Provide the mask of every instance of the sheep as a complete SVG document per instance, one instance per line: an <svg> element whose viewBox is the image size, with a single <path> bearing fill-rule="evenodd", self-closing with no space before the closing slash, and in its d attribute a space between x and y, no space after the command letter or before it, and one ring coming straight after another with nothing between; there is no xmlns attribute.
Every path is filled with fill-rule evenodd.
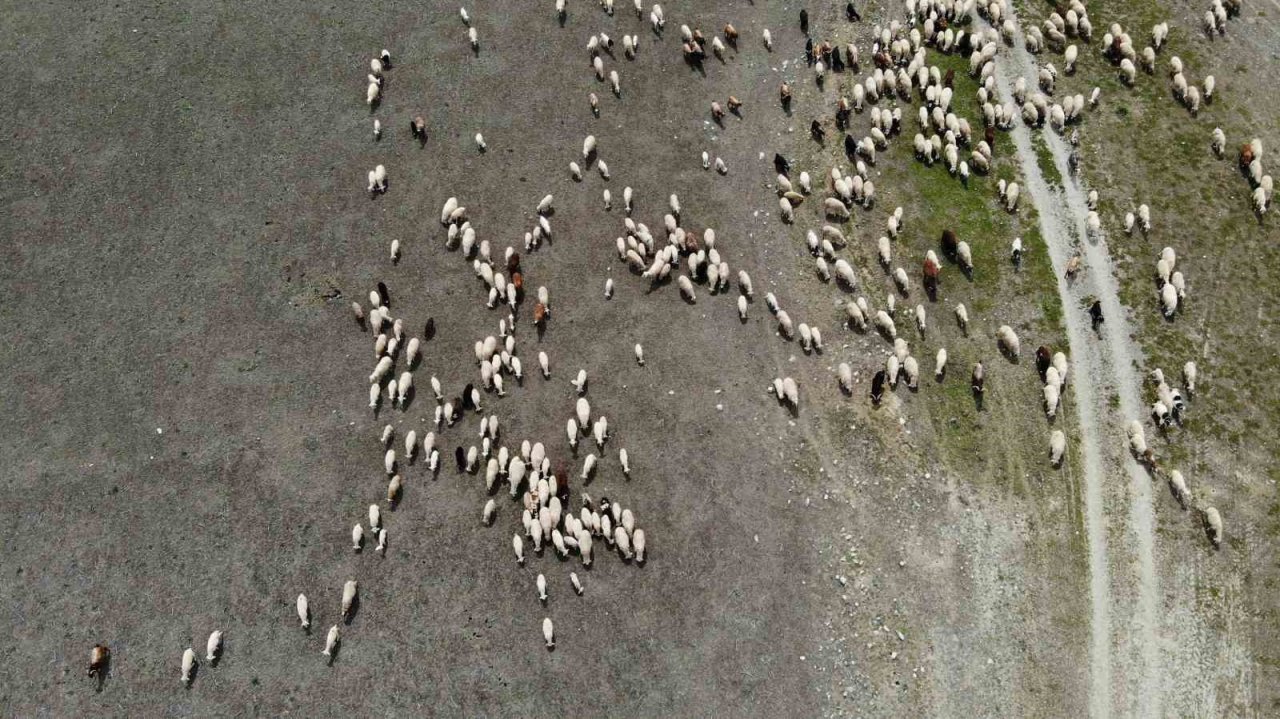
<svg viewBox="0 0 1280 719"><path fill-rule="evenodd" d="M912 356L907 356L902 363L902 368L907 377L907 385L909 389L914 390L918 388L919 369L917 360Z"/></svg>
<svg viewBox="0 0 1280 719"><path fill-rule="evenodd" d="M468 30L468 38L473 51L478 52L479 47L478 38L478 33L476 27L470 27Z"/></svg>
<svg viewBox="0 0 1280 719"><path fill-rule="evenodd" d="M922 336L925 332L926 328L926 312L924 306L921 304L917 304L915 311L915 318L918 329Z"/></svg>
<svg viewBox="0 0 1280 719"><path fill-rule="evenodd" d="M634 348L635 355L638 365L643 367L645 364L644 356L644 352L641 344L637 343Z"/></svg>
<svg viewBox="0 0 1280 719"><path fill-rule="evenodd" d="M969 320L967 310L964 304L961 303L956 305L955 312L957 322L963 332L967 335L967 327Z"/></svg>
<svg viewBox="0 0 1280 719"><path fill-rule="evenodd" d="M643 529L637 528L631 536L631 543L635 561L640 564L645 563L646 536Z"/></svg>
<svg viewBox="0 0 1280 719"><path fill-rule="evenodd" d="M585 393L587 386L587 375L585 369L581 369L577 375L576 379L570 381L577 391L578 395L581 395Z"/></svg>
<svg viewBox="0 0 1280 719"><path fill-rule="evenodd" d="M1190 499L1190 494L1185 479L1180 471L1176 470L1171 470L1169 477L1169 482L1172 494L1177 502L1185 509Z"/></svg>
<svg viewBox="0 0 1280 719"><path fill-rule="evenodd" d="M940 348L936 354L935 363L935 377L939 382L944 378L945 374L948 357L947 352L945 348Z"/></svg>
<svg viewBox="0 0 1280 719"><path fill-rule="evenodd" d="M974 394L979 397L983 395L985 388L985 370L981 362L976 362L971 373L971 389Z"/></svg>
<svg viewBox="0 0 1280 719"><path fill-rule="evenodd" d="M1128 234L1132 234L1135 224L1135 215L1131 212L1127 212L1124 218L1124 231Z"/></svg>
<svg viewBox="0 0 1280 719"><path fill-rule="evenodd" d="M897 337L895 324L891 317L883 310L878 310L875 316L874 322L878 330L891 340Z"/></svg>
<svg viewBox="0 0 1280 719"><path fill-rule="evenodd" d="M1151 232L1151 218L1149 206L1145 204L1139 205L1137 214L1140 227L1144 233Z"/></svg>
<svg viewBox="0 0 1280 719"><path fill-rule="evenodd" d="M1018 183L1014 182L1008 184L1005 201L1007 211L1012 212L1016 211L1018 203L1020 191Z"/></svg>
<svg viewBox="0 0 1280 719"><path fill-rule="evenodd" d="M1018 337L1011 327L1007 325L1001 325L998 329L996 335L998 345L1012 358L1016 358L1020 353L1020 342Z"/></svg>
<svg viewBox="0 0 1280 719"><path fill-rule="evenodd" d="M824 201L824 211L827 216L841 220L848 220L850 217L850 212L847 206L839 198L826 198Z"/></svg>
<svg viewBox="0 0 1280 719"><path fill-rule="evenodd" d="M348 580L344 585L342 596L341 609L341 615L344 620L350 618L353 607L356 602L358 591L358 584L356 580Z"/></svg>
<svg viewBox="0 0 1280 719"><path fill-rule="evenodd" d="M794 409L798 408L798 386L795 380L789 376L783 379L783 394L782 399L789 404Z"/></svg>
<svg viewBox="0 0 1280 719"><path fill-rule="evenodd" d="M589 481L594 472L598 459L594 453L589 453L585 459L581 472L580 477L584 482Z"/></svg>
<svg viewBox="0 0 1280 719"><path fill-rule="evenodd" d="M1187 361L1183 368L1183 374L1184 384L1188 394L1194 396L1196 390L1197 370L1196 364L1192 361Z"/></svg>
<svg viewBox="0 0 1280 719"><path fill-rule="evenodd" d="M1056 467L1060 466L1063 459L1066 447L1066 440L1064 432L1060 429L1056 429L1051 433L1050 442L1050 454L1051 464Z"/></svg>
<svg viewBox="0 0 1280 719"><path fill-rule="evenodd" d="M608 428L607 417L602 416L593 424L593 435L598 447L602 447L608 436Z"/></svg>
<svg viewBox="0 0 1280 719"><path fill-rule="evenodd" d="M212 664L216 664L220 656L222 648L223 631L219 630L215 630L210 635L207 641L206 648L206 659Z"/></svg>
<svg viewBox="0 0 1280 719"><path fill-rule="evenodd" d="M1203 81L1203 98L1206 103L1210 103L1216 86L1216 81L1213 75L1207 75Z"/></svg>
<svg viewBox="0 0 1280 719"><path fill-rule="evenodd" d="M894 270L893 277L896 287L903 296L909 296L909 280L905 270L901 267L899 267Z"/></svg>
<svg viewBox="0 0 1280 719"><path fill-rule="evenodd" d="M550 378L549 359L545 351L540 351L538 357L540 368L545 380Z"/></svg>
<svg viewBox="0 0 1280 719"><path fill-rule="evenodd" d="M1046 415L1051 419L1055 417L1057 408L1060 398L1059 385L1055 382L1044 385L1043 392Z"/></svg>
<svg viewBox="0 0 1280 719"><path fill-rule="evenodd" d="M1204 521L1209 538L1215 549L1220 549L1223 537L1223 526L1220 514L1216 508L1212 507L1208 507L1204 512Z"/></svg>
<svg viewBox="0 0 1280 719"><path fill-rule="evenodd" d="M1179 300L1177 289L1170 283L1163 285L1160 291L1160 298L1163 315L1167 318L1171 318L1178 308Z"/></svg>
<svg viewBox="0 0 1280 719"><path fill-rule="evenodd" d="M597 163L597 168L599 173L604 180L610 180L610 174L609 169L607 163L600 159Z"/></svg>
<svg viewBox="0 0 1280 719"><path fill-rule="evenodd" d="M518 563L519 565L523 566L524 562L524 543L522 537L518 534L513 534L512 543L512 547Z"/></svg>
<svg viewBox="0 0 1280 719"><path fill-rule="evenodd" d="M680 275L676 280L683 298L690 303L696 303L696 294L691 280L685 275Z"/></svg>
<svg viewBox="0 0 1280 719"><path fill-rule="evenodd" d="M327 634L324 648L321 653L330 658L331 663L337 647L340 641L340 633L339 626L335 624L330 629Z"/></svg>
<svg viewBox="0 0 1280 719"><path fill-rule="evenodd" d="M1136 420L1131 420L1126 426L1126 431L1130 450L1136 455L1140 457L1145 455L1148 449L1145 438L1145 432L1141 424Z"/></svg>
<svg viewBox="0 0 1280 719"><path fill-rule="evenodd" d="M963 271L967 274L972 274L973 270L973 261L971 249L967 241L960 241L957 246L956 251L957 257Z"/></svg>
<svg viewBox="0 0 1280 719"><path fill-rule="evenodd" d="M548 617L543 619L542 628L542 633L548 650L553 649L555 645L554 636L554 628L552 620Z"/></svg>
<svg viewBox="0 0 1280 719"><path fill-rule="evenodd" d="M590 402L584 397L580 397L577 401L575 409L579 427L585 433L590 417Z"/></svg>

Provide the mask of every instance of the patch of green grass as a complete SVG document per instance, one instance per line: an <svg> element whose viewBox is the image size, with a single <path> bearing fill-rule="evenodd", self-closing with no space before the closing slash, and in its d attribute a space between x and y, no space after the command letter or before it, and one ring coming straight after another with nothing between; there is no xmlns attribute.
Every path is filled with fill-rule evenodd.
<svg viewBox="0 0 1280 719"><path fill-rule="evenodd" d="M1036 158L1037 164L1047 183L1054 186L1063 187L1062 177L1054 161L1052 153L1043 137L1042 132L1034 132L1032 136L1032 143ZM1051 131L1045 128L1045 132Z"/></svg>

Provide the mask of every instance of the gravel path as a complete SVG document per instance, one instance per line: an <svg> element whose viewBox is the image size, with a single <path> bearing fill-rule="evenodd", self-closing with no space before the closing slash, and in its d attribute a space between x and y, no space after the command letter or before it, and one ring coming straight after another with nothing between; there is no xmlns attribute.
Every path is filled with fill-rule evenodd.
<svg viewBox="0 0 1280 719"><path fill-rule="evenodd" d="M1159 591L1153 556L1154 524L1150 479L1131 456L1110 457L1102 435L1107 424L1115 428L1112 437L1119 437L1125 418L1142 417L1139 382L1133 368L1138 361L1104 237L1089 239L1084 221L1088 211L1084 190L1069 168L1070 146L1057 134L1047 130L1042 135L1066 187L1049 186L1038 165L1029 129L1019 121L1012 132L1024 178L1024 187L1039 211L1040 227L1054 265L1067 328L1085 474L1085 513L1090 557L1092 622L1091 627L1091 714L1096 717L1109 716L1113 705L1126 715L1160 716L1158 633ZM1129 478L1128 534L1121 546L1108 546L1108 520L1104 486L1108 462L1121 461ZM1018 29L1012 46L999 56L996 75L1002 102L1011 102L1013 77L1021 75L1035 88L1037 68ZM1130 553L1137 586L1128 622L1123 615L1117 625L1127 629L1112 640L1111 631L1115 612L1111 565L1122 567L1113 577L1123 587L1133 575L1119 557ZM1084 306L1087 297L1101 300L1105 319L1098 342L1093 336ZM1082 254L1084 270L1071 282L1063 274L1073 252ZM1113 393L1119 396L1119 418L1106 404ZM1111 454L1121 445L1113 440Z"/></svg>

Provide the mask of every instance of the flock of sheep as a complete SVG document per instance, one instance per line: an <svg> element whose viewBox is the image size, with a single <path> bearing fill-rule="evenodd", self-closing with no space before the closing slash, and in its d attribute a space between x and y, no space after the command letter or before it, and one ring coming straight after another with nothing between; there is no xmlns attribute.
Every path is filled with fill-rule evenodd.
<svg viewBox="0 0 1280 719"><path fill-rule="evenodd" d="M1087 104L1082 94L1053 99L1058 71L1051 62L1039 69L1037 89L1016 77L1012 104L998 102L994 63L1003 43L1012 43L1017 29L1001 0L905 0L906 20L875 28L868 56L874 68L835 103L836 126L847 133L854 113L869 111L870 131L859 140L846 133L843 147L853 167L831 166L818 183L779 153L774 159L780 220L789 224L810 220L796 212L816 191L824 194L805 240L819 280L855 294L861 283L848 256L845 229L856 209L873 213L877 194L869 168L906 128L901 104L920 101L912 147L917 161L942 164L960 182L990 171L996 132L1010 130L1016 121L1060 132L1080 121ZM499 414L482 409L525 381L517 333L521 315L543 332L553 317L548 289L542 285L528 308L520 252L510 245L499 250L472 225L467 208L451 196L440 210L446 249L471 262L487 309L506 308L494 335L479 329L474 347L478 381L448 393L436 377L429 378L434 403L430 432L406 431L398 454L391 423L378 436L387 491L351 529L352 550L363 552L367 539L386 552L389 518L401 507L416 462L421 476L439 472L441 444L454 439L457 472L484 477L481 522L492 526L500 514L498 484L504 482L522 520L510 543L517 563L526 563L526 542L537 556L549 545L561 557L575 556L588 568L603 544L626 562L644 563L647 539L632 509L617 501L580 492L576 514L571 503L571 478L587 484L600 469L610 434L607 416L592 413L585 369L572 382L576 410L564 425L571 453L594 442L575 473L553 463L545 442L529 438L512 447L503 443ZM745 269L734 274L718 249L715 229L687 227L678 194L671 194L657 234L633 217L635 194L629 185L622 190L623 234L616 241L617 253L636 279L658 286L674 282L687 303L697 303L700 286L713 295L729 293L736 278L738 315L744 323L756 293ZM906 215L900 206L887 215L875 254L894 288L879 309L858 295L844 304L848 328L880 333L893 350L871 382L870 397L877 404L903 380L912 391L919 387L920 364L896 326L897 306L913 293L909 257L895 265L894 243L906 230ZM355 320L374 334L374 366L368 377L368 406L376 413L384 403L406 415L414 409L415 379L435 325L428 319L420 336L412 336L406 318L393 316L387 288L381 282L365 307L352 303ZM1073 74L1082 54L1072 38L1088 44L1093 30L1083 1L1071 0L1063 16L1056 12L1024 36L1030 53L1062 52L1066 74ZM1101 54L1116 65L1126 83L1136 82L1138 62L1149 73L1170 32L1167 22L1153 27L1151 45L1136 53L1130 36L1117 24L1103 38ZM934 300L945 259L968 278L977 270L969 244L948 229L921 262L921 287ZM928 63L927 47L944 54L968 52L981 116L970 121L953 109L954 75ZM863 60L856 45L807 40L805 56L820 89L829 73L860 70ZM1161 428L1180 420L1195 389L1196 365L1187 362L1182 390L1171 388L1156 369L1152 420ZM1066 355L1043 346L1035 351L1045 414L1052 420L1066 390L1069 367ZM1172 318L1186 297L1186 285L1173 248L1164 248L1156 265L1162 312ZM740 45L738 31L728 23L709 43L701 31L681 25L683 57L692 64ZM823 352L823 334L816 324L794 321L772 292L764 297L784 341L797 337L805 354ZM1256 139L1240 149L1239 165L1251 184L1256 212L1267 211L1273 180L1261 170L1262 144ZM571 179L581 184L592 167L606 185L612 177L597 137L588 135L568 165ZM621 75L605 65L615 40L601 32L586 41L593 76L621 99ZM1173 92L1194 113L1214 96L1214 77L1189 86L1180 59L1170 59ZM523 252L537 252L553 235L554 200L549 193L535 207L533 224L524 233ZM383 79L393 66L385 49L370 63L365 100L374 113L383 99ZM1158 467L1140 421L1125 426L1130 450L1154 472ZM775 378L768 390L794 412L800 410L800 384L789 376ZM1240 3L1216 0L1205 16L1206 32L1221 32ZM1020 340L1011 326L1001 324L993 335L998 349L1012 361L1020 355ZM1019 211L1020 185L1000 179L996 186L1000 203L1010 214ZM339 617L349 621L358 603L359 584L353 578L342 587ZM1151 210L1144 203L1124 218L1125 231L1151 231ZM367 192L387 192L388 170L380 163L367 172ZM1174 469L1167 476L1174 495L1185 507L1192 498L1184 476ZM1051 433L1049 459L1057 467L1066 454L1066 435L1056 428ZM1215 546L1222 542L1222 517L1210 506L1202 513ZM926 304L904 306L923 341L928 327ZM985 390L985 367L979 361L970 368L970 385L979 403ZM843 361L836 367L837 386L848 395L855 389L852 367ZM342 638L338 622L326 634L322 652L332 662ZM190 684L197 666L196 653L188 647L181 657L181 679ZM302 628L309 629L313 613L306 594L298 594L295 607ZM1101 233L1096 191L1089 193L1088 234ZM110 649L96 645L89 673L101 675L109 661ZM206 659L212 666L221 654L223 634L219 629L208 638ZM661 38L667 17L656 3L648 13L651 30ZM622 35L623 56L633 61L640 49L639 34ZM937 348L933 374L940 383L947 377L947 349ZM465 7L459 11L472 49L479 52L478 34ZM409 130L420 143L428 139L426 121L412 117ZM702 153L702 168L728 173L724 160ZM540 603L549 602L547 578L539 573L533 585ZM958 326L968 334L969 311L961 303L952 308ZM620 447L616 459L624 477L632 472L628 452ZM545 382L551 378L549 356L538 351L537 363ZM1225 152L1226 137L1215 128L1211 147L1218 156ZM778 98L788 112L793 98L790 84L782 83ZM550 616L541 625L547 648L556 644ZM479 425L473 441L464 440L462 426L470 417ZM1009 259L1020 263L1023 242L1013 239ZM772 34L765 28L760 36L765 51L773 52ZM726 107L713 100L712 119L721 123ZM567 577L577 595L585 590L576 572ZM399 240L390 245L390 262L401 261ZM604 211L613 210L612 192L602 189ZM743 103L730 94L727 112L738 113ZM556 16L565 23L565 0L555 0ZM599 98L589 93L590 111L599 115ZM488 147L481 132L473 138L480 153ZM1096 106L1101 91L1094 87L1086 107ZM373 139L381 139L382 122L373 119ZM820 140L825 128L815 120L810 131ZM614 295L613 278L603 285L606 300ZM639 343L633 351L639 367L646 363ZM1079 254L1068 265L1069 276L1079 270ZM808 14L801 10L801 28L808 37ZM601 0L602 9L612 15L613 0ZM635 0L636 17L645 16L641 0ZM849 2L849 20L860 19Z"/></svg>

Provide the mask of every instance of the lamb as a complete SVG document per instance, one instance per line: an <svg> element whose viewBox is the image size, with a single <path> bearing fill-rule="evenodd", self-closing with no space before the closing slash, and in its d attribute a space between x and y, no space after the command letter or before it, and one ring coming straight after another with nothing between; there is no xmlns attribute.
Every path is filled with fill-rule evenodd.
<svg viewBox="0 0 1280 719"><path fill-rule="evenodd" d="M1056 467L1060 466L1066 449L1066 440L1064 432L1060 429L1056 429L1051 433L1050 442L1050 454L1051 464Z"/></svg>
<svg viewBox="0 0 1280 719"><path fill-rule="evenodd" d="M1009 325L1001 325L997 331L997 341L999 346L1009 355L1014 359L1020 354L1020 345L1019 338Z"/></svg>
<svg viewBox="0 0 1280 719"><path fill-rule="evenodd" d="M335 652L340 640L340 633L339 626L335 624L330 629L327 634L325 645L322 654L329 657L331 663Z"/></svg>
<svg viewBox="0 0 1280 719"><path fill-rule="evenodd" d="M341 606L341 614L344 620L350 618L353 607L356 603L358 590L358 584L356 580L348 580L344 585Z"/></svg>

